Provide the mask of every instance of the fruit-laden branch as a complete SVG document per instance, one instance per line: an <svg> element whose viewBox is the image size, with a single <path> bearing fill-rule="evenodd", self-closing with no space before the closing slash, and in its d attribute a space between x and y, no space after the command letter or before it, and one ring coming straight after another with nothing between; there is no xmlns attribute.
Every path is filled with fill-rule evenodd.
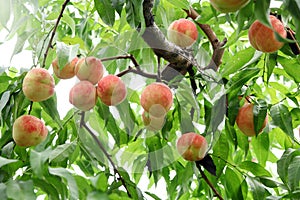
<svg viewBox="0 0 300 200"><path fill-rule="evenodd" d="M128 197L130 197L131 199L132 196L129 191L127 187L126 182L121 175L121 174L118 170L114 162L111 158L111 156L106 150L100 141L90 128L86 125L85 120L85 112L81 112L80 128L81 127L82 127L86 129L92 137L97 144L98 146L107 158L110 163L112 166L115 174L118 174L120 181L121 179L122 184L126 190L127 192Z"/></svg>
<svg viewBox="0 0 300 200"><path fill-rule="evenodd" d="M49 49L52 48L52 44L56 31L56 30L63 15L63 13L67 5L70 1L71 0L64 0L66 1L62 4L62 8L60 12L55 25L52 31L52 33L50 37L48 45L45 51L44 56L43 62L41 66L43 69L45 66L46 60L48 55Z"/></svg>
<svg viewBox="0 0 300 200"><path fill-rule="evenodd" d="M222 58L225 50L224 46L227 42L227 38L224 38L223 41L221 41L219 40L214 32L208 24L203 24L196 22L197 24L202 30L206 35L208 39L212 45L213 49L213 53L211 61L208 66L204 67L207 69L212 69L216 71L217 71L219 67L222 62ZM188 9L190 10L185 10L185 11L188 15L190 17L195 20L199 17L199 14L192 8Z"/></svg>

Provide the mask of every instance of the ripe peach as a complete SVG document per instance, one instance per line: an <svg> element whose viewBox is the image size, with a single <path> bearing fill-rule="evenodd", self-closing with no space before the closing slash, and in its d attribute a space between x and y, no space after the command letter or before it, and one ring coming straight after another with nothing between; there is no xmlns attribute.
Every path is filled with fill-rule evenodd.
<svg viewBox="0 0 300 200"><path fill-rule="evenodd" d="M46 69L40 68L34 68L28 72L24 78L22 88L23 92L26 97L32 101L37 102L46 100L51 97L54 93L55 83L54 84L54 79Z"/></svg>
<svg viewBox="0 0 300 200"><path fill-rule="evenodd" d="M164 116L158 117L152 116L148 113L144 111L142 115L142 117L144 124L146 128L147 129L151 131L158 131L162 129L164 125L165 121L165 117Z"/></svg>
<svg viewBox="0 0 300 200"><path fill-rule="evenodd" d="M193 132L183 134L178 140L177 143L177 149L179 153L185 160L192 161L197 161L202 160L205 156L207 152L208 148L208 145L206 140L203 136Z"/></svg>
<svg viewBox="0 0 300 200"><path fill-rule="evenodd" d="M69 102L73 105L80 110L85 111L87 111L91 109L95 106L96 102L96 89L94 85L88 81L81 81L79 82L71 88L69 95Z"/></svg>
<svg viewBox="0 0 300 200"><path fill-rule="evenodd" d="M146 87L142 92L140 101L142 106L146 112L150 113L151 116L160 117L164 117L171 107L173 103L173 96L170 88L166 85L162 83L155 82L147 86Z"/></svg>
<svg viewBox="0 0 300 200"><path fill-rule="evenodd" d="M236 119L236 123L239 128L245 135L250 137L255 136L254 121L253 109L254 105L251 103L245 103L239 110ZM262 126L259 131L260 132L264 129L268 121L268 118L267 115Z"/></svg>
<svg viewBox="0 0 300 200"><path fill-rule="evenodd" d="M39 144L45 140L48 134L48 131L44 123L38 118L34 116L28 115L23 115L16 119L13 125L12 136L16 144L23 147L34 146Z"/></svg>
<svg viewBox="0 0 300 200"><path fill-rule="evenodd" d="M274 31L276 31L281 37L286 38L287 34L284 27L283 23L273 15L270 15L269 18L273 29L270 28L264 25L260 22L257 20L250 26L248 34L248 37L251 45L257 50L268 53L274 52L280 49L284 44L283 42L280 42L276 39Z"/></svg>
<svg viewBox="0 0 300 200"><path fill-rule="evenodd" d="M52 61L52 63L53 71L56 76L61 79L69 79L75 76L75 66L78 61L78 57L74 57L71 62L69 62L61 69L58 64L58 60L57 58Z"/></svg>
<svg viewBox="0 0 300 200"><path fill-rule="evenodd" d="M127 91L126 87L124 83L118 76L112 75L108 75L99 80L97 87L97 94L101 101L108 106L114 106L119 104L125 99L127 92Z"/></svg>
<svg viewBox="0 0 300 200"><path fill-rule="evenodd" d="M211 5L217 10L223 13L234 12L240 9L249 3L249 0L210 0Z"/></svg>
<svg viewBox="0 0 300 200"><path fill-rule="evenodd" d="M176 20L172 22L168 28L167 33L168 39L172 42L178 46L183 47L183 48L191 46L193 44L194 44L198 37L198 31L196 25L191 21L187 19L181 18L183 19Z"/></svg>
<svg viewBox="0 0 300 200"><path fill-rule="evenodd" d="M89 81L93 84L95 85L103 76L104 72L104 68L100 59L93 57L85 57L87 58L83 58L79 59L75 67L75 73L76 75L79 80L85 80Z"/></svg>

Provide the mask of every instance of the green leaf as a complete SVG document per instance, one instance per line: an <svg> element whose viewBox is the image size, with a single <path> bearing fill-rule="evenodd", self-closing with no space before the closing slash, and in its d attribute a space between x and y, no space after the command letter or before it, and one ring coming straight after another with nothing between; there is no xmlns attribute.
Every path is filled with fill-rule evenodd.
<svg viewBox="0 0 300 200"><path fill-rule="evenodd" d="M0 6L1 10L0 15L0 24L4 27L5 27L7 23L10 18L11 12L11 1L9 0L0 0Z"/></svg>
<svg viewBox="0 0 300 200"><path fill-rule="evenodd" d="M257 0L255 3L255 17L262 23L267 26L271 27L271 25L269 21L269 14L270 8L269 10L271 0Z"/></svg>
<svg viewBox="0 0 300 200"><path fill-rule="evenodd" d="M171 1L169 0L170 3L177 8L179 8L183 9L188 10L190 5L188 1L186 0L171 0Z"/></svg>
<svg viewBox="0 0 300 200"><path fill-rule="evenodd" d="M283 67L287 74L293 78L295 82L300 83L300 74L298 73L299 71L300 66L300 62L295 58L296 59L289 59L285 57L278 57L278 61Z"/></svg>
<svg viewBox="0 0 300 200"><path fill-rule="evenodd" d="M50 174L58 176L67 180L67 183L70 194L70 199L78 200L77 199L79 198L78 189L75 178L72 175L67 169L63 168L55 168L49 167L49 172Z"/></svg>
<svg viewBox="0 0 300 200"><path fill-rule="evenodd" d="M291 149L287 149L283 154L281 158L277 161L277 172L280 178L284 183L288 183L289 167L292 162L294 157L299 156L300 156L300 151L298 150ZM291 170L294 170L294 166L293 169Z"/></svg>
<svg viewBox="0 0 300 200"><path fill-rule="evenodd" d="M272 106L270 110L270 114L273 120L274 125L275 125L282 129L286 134L292 138L294 138L293 128L292 123L292 119L291 114L286 106L282 104L277 104L273 106Z"/></svg>
<svg viewBox="0 0 300 200"><path fill-rule="evenodd" d="M255 101L253 108L254 125L254 129L257 136L259 132L260 134L261 128L262 128L264 123L267 116L267 112L268 106L265 100L261 99L257 99L259 100Z"/></svg>
<svg viewBox="0 0 300 200"><path fill-rule="evenodd" d="M54 121L60 126L58 127L62 127L62 125L59 113L57 109L57 105L56 98L54 97L52 97L44 101L39 102L39 103L42 107L43 109L52 119Z"/></svg>
<svg viewBox="0 0 300 200"><path fill-rule="evenodd" d="M236 53L225 65L222 69L221 73L223 77L224 77L237 72L238 70L255 62L261 57L262 53L258 51L255 51L255 49L251 47L250 47Z"/></svg>
<svg viewBox="0 0 300 200"><path fill-rule="evenodd" d="M254 137L253 136L252 141L253 150L259 162L259 164L265 167L266 163L268 160L270 152L270 143L269 134L267 133L262 133L257 136L258 137Z"/></svg>
<svg viewBox="0 0 300 200"><path fill-rule="evenodd" d="M105 23L110 26L113 26L115 22L115 10L110 0L94 0L95 6L96 9L100 17L104 22Z"/></svg>
<svg viewBox="0 0 300 200"><path fill-rule="evenodd" d="M245 161L241 163L237 166L240 168L250 172L255 176L268 177L272 177L272 175L262 166L256 163L249 161Z"/></svg>
<svg viewBox="0 0 300 200"><path fill-rule="evenodd" d="M0 183L0 199L5 200L7 199L6 190L7 186L3 183Z"/></svg>
<svg viewBox="0 0 300 200"><path fill-rule="evenodd" d="M94 177L90 177L92 178L90 179L93 185L96 189L101 191L103 192L107 191L108 185L108 179L105 173L102 173L98 174L98 175Z"/></svg>
<svg viewBox="0 0 300 200"><path fill-rule="evenodd" d="M77 53L79 49L80 44L72 45L66 45L65 43L56 41L56 52L58 61L58 65L60 69L61 69L74 58L77 56Z"/></svg>
<svg viewBox="0 0 300 200"><path fill-rule="evenodd" d="M288 167L288 182L289 186L291 189L292 190L300 189L300 164L299 166L300 160L300 156L298 155L297 157L296 155L290 163Z"/></svg>
<svg viewBox="0 0 300 200"><path fill-rule="evenodd" d="M252 195L253 195L253 199L258 200L265 200L266 198L264 186L255 178L249 177L249 175L246 179L247 182L251 189Z"/></svg>
<svg viewBox="0 0 300 200"><path fill-rule="evenodd" d="M227 167L225 171L225 177L224 175L225 181L224 185L225 185L227 189L226 188L226 193L229 198L234 199L243 199L243 196L242 191L240 186L242 182L242 180L240 176L233 170L231 168Z"/></svg>
<svg viewBox="0 0 300 200"><path fill-rule="evenodd" d="M7 196L9 199L20 200L20 199L29 200L36 199L36 197L34 193L33 181L32 180L24 181L10 180L7 184L6 192Z"/></svg>
<svg viewBox="0 0 300 200"><path fill-rule="evenodd" d="M258 68L246 68L238 73L232 77L228 83L227 93L233 92L233 93L237 94L241 87L248 81L254 78L260 71L260 69Z"/></svg>
<svg viewBox="0 0 300 200"><path fill-rule="evenodd" d="M43 177L44 172L45 163L48 159L51 151L51 149L48 149L41 152L38 152L33 149L32 149L30 153L30 164L32 169L34 173L37 177Z"/></svg>
<svg viewBox="0 0 300 200"><path fill-rule="evenodd" d="M77 145L76 141L71 143L68 143L57 146L50 154L49 157L49 162L60 162L70 157L73 152L74 152Z"/></svg>
<svg viewBox="0 0 300 200"><path fill-rule="evenodd" d="M19 161L20 160L12 159L8 159L0 156L0 168L11 163L14 163Z"/></svg>

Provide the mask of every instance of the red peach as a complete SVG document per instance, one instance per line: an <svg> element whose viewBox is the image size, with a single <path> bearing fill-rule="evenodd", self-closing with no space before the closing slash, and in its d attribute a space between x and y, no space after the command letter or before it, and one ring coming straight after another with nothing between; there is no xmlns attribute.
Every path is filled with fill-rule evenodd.
<svg viewBox="0 0 300 200"><path fill-rule="evenodd" d="M177 143L177 149L179 153L185 160L192 161L197 161L202 160L205 156L207 152L208 148L208 145L206 140L203 136L193 132L183 134L178 140Z"/></svg>
<svg viewBox="0 0 300 200"><path fill-rule="evenodd" d="M57 58L52 61L52 63L53 71L56 76L61 79L69 79L75 76L75 66L78 61L78 57L74 57L71 62L69 62L61 69L58 64L58 60Z"/></svg>
<svg viewBox="0 0 300 200"><path fill-rule="evenodd" d="M236 119L236 123L239 128L245 135L250 137L255 136L254 121L253 109L254 105L251 103L245 103L239 110ZM262 126L259 131L260 132L264 129L268 121L268 118L267 115Z"/></svg>
<svg viewBox="0 0 300 200"><path fill-rule="evenodd" d="M69 102L73 105L80 110L85 111L87 111L91 109L95 106L96 102L96 89L94 85L88 81L81 81L79 82L71 88L69 95Z"/></svg>
<svg viewBox="0 0 300 200"><path fill-rule="evenodd" d="M281 37L286 38L287 34L284 27L283 23L273 15L270 15L269 17L273 29L270 28L264 25L260 22L257 20L250 26L248 34L249 40L251 45L257 50L268 53L274 52L280 49L284 44L283 42L279 42L276 38L274 31L276 31Z"/></svg>
<svg viewBox="0 0 300 200"><path fill-rule="evenodd" d="M113 75L109 75L104 77L98 82L97 89L97 94L101 101L108 106L115 106L119 104L125 99L127 92L127 91L126 87L124 83L118 76Z"/></svg>
<svg viewBox="0 0 300 200"><path fill-rule="evenodd" d="M223 13L234 12L240 9L249 3L249 0L210 0L211 5L217 10Z"/></svg>
<svg viewBox="0 0 300 200"><path fill-rule="evenodd" d="M44 123L38 118L34 116L28 115L23 115L16 119L13 125L13 127L12 136L16 144L23 147L34 146L39 144L45 140L48 134L48 131Z"/></svg>
<svg viewBox="0 0 300 200"><path fill-rule="evenodd" d="M183 19L176 20L172 22L168 28L167 33L168 38L170 41L178 46L183 47L183 48L191 46L193 44L194 44L198 37L198 31L196 25L191 21L187 19L181 18Z"/></svg>
<svg viewBox="0 0 300 200"><path fill-rule="evenodd" d="M54 79L46 69L40 68L34 68L28 72L24 78L22 88L23 92L26 97L32 101L37 102L46 100L51 97L54 93L55 83L54 84Z"/></svg>
<svg viewBox="0 0 300 200"><path fill-rule="evenodd" d="M142 106L146 112L151 113L149 114L156 117L160 117L165 116L171 107L173 103L173 96L170 88L166 85L162 83L155 82L147 86L146 87L142 92L140 101Z"/></svg>
<svg viewBox="0 0 300 200"><path fill-rule="evenodd" d="M93 57L85 57L87 58L83 58L79 59L75 67L75 73L76 75L79 80L85 80L89 81L93 84L96 84L103 76L104 72L104 68L100 59Z"/></svg>

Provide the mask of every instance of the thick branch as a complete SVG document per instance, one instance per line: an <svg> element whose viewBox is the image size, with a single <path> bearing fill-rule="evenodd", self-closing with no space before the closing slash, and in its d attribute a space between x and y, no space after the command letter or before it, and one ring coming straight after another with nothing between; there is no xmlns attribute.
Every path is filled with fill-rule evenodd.
<svg viewBox="0 0 300 200"><path fill-rule="evenodd" d="M54 38L56 31L57 28L62 17L63 17L63 13L67 5L70 1L71 0L65 0L64 4L63 2L62 8L60 12L55 25L52 31L52 32L48 45L44 54L44 60L43 58L42 68L46 67L45 66L46 61L48 54L50 48L52 48L52 42Z"/></svg>
<svg viewBox="0 0 300 200"><path fill-rule="evenodd" d="M85 115L84 111L83 113L82 111L81 116L80 126L86 129L92 137L99 147L104 154L105 155L112 166L115 174L118 174L120 181L121 179L122 184L126 190L129 197L131 197L131 195L127 187L126 182L121 175L116 166L114 162L111 158L111 155L107 152L105 148L97 137L93 132L86 124L84 119Z"/></svg>
<svg viewBox="0 0 300 200"><path fill-rule="evenodd" d="M146 27L142 35L143 39L153 50L156 55L163 58L168 61L171 65L173 69L184 75L186 74L189 67L196 66L198 65L194 58L191 51L186 49L182 49L174 44L168 41L165 36L162 32L157 26L154 22L154 18L152 12L153 4L153 0L144 0L143 5L143 11Z"/></svg>

